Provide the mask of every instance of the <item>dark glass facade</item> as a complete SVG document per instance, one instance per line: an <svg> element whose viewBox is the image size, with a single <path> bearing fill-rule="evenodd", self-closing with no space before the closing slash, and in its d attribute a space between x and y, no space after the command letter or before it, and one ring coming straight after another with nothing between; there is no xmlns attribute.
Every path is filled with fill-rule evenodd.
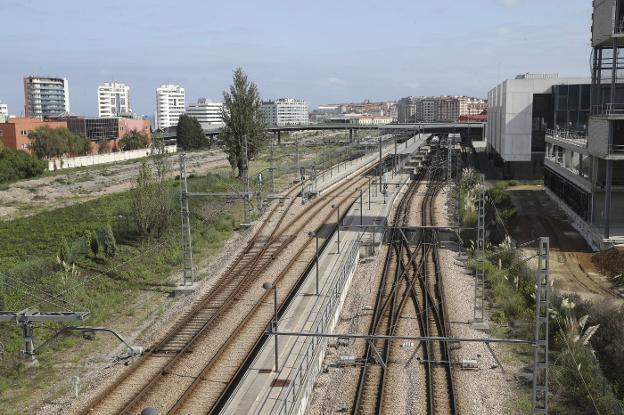
<svg viewBox="0 0 624 415"><path fill-rule="evenodd" d="M587 123L590 112L591 98L591 84L580 85L559 85L553 86L552 96L554 107L554 127L558 129L568 130L582 132L587 132Z"/></svg>
<svg viewBox="0 0 624 415"><path fill-rule="evenodd" d="M553 122L552 94L534 94L533 97L532 122L531 152L545 152L545 137L547 128L552 128Z"/></svg>
<svg viewBox="0 0 624 415"><path fill-rule="evenodd" d="M544 184L549 189L560 199L564 201L573 211L586 221L589 221L589 206L591 198L591 195L548 168L544 168Z"/></svg>

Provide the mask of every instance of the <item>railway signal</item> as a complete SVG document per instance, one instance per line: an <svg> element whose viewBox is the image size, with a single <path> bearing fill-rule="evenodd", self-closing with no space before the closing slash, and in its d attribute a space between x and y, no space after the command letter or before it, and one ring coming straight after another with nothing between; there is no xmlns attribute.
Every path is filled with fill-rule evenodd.
<svg viewBox="0 0 624 415"><path fill-rule="evenodd" d="M278 331L278 318L277 307L278 297L277 287L273 283L269 282L265 282L262 286L265 290L273 290L274 296L274 303L273 301L274 311L272 323L272 332L275 333ZM275 349L274 360L274 371L277 372L279 371L279 361L278 342L278 338L277 334L274 334Z"/></svg>

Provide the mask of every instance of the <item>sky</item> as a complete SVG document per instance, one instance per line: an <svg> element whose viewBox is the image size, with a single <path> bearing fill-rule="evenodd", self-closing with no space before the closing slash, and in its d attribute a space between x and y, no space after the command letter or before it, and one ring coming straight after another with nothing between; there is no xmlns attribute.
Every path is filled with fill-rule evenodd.
<svg viewBox="0 0 624 415"><path fill-rule="evenodd" d="M2 42L0 65L0 101L8 103L10 114L21 115L24 106L23 75L56 76L69 78L71 110L75 114L97 115L97 85L115 79L130 86L132 110L140 114L153 115L155 107L155 89L162 83L176 83L185 87L187 104L201 97L219 101L230 84L233 69L240 66L258 86L262 99L293 97L306 100L311 108L323 103L386 100L393 100L410 95L466 95L482 97L499 82L525 72L558 72L562 76L589 76L591 0L307 0L175 0L86 0L0 0L0 38Z"/></svg>

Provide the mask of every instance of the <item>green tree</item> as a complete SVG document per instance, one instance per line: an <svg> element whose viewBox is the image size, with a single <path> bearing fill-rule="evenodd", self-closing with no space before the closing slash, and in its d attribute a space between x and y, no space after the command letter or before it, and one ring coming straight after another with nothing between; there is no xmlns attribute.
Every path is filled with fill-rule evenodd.
<svg viewBox="0 0 624 415"><path fill-rule="evenodd" d="M43 174L47 167L47 163L25 152L6 147L0 143L0 183L5 183L23 179L35 177Z"/></svg>
<svg viewBox="0 0 624 415"><path fill-rule="evenodd" d="M125 134L119 142L118 147L123 151L127 151L147 148L150 144L150 139L147 134L135 130L131 130Z"/></svg>
<svg viewBox="0 0 624 415"><path fill-rule="evenodd" d="M256 157L267 141L264 118L261 109L261 102L256 84L249 81L246 74L239 67L233 73L233 83L228 91L224 91L224 104L222 112L224 124L220 137L225 145L225 150L232 169L238 169L239 178L247 177L248 162Z"/></svg>
<svg viewBox="0 0 624 415"><path fill-rule="evenodd" d="M194 118L192 118L184 114L179 117L177 128L177 143L179 147L185 150L189 150L202 148L208 146L208 141L199 122Z"/></svg>
<svg viewBox="0 0 624 415"><path fill-rule="evenodd" d="M73 133L66 128L51 128L48 126L43 126L29 132L29 136L32 152L37 156L42 159L46 158L50 159L60 157L64 155L72 155L77 156L91 153L91 141L83 136Z"/></svg>

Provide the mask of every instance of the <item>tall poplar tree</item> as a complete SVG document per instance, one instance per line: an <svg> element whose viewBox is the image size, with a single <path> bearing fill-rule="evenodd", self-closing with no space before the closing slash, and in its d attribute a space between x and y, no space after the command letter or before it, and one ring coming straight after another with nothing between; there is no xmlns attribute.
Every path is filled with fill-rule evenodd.
<svg viewBox="0 0 624 415"><path fill-rule="evenodd" d="M224 102L222 113L224 124L220 136L224 144L226 153L231 167L238 170L238 177L242 179L247 176L248 166L248 161L254 159L266 143L268 139L265 129L265 123L261 107L261 101L256 84L249 81L247 76L241 68L237 68L233 75L233 82L228 91L223 92Z"/></svg>

